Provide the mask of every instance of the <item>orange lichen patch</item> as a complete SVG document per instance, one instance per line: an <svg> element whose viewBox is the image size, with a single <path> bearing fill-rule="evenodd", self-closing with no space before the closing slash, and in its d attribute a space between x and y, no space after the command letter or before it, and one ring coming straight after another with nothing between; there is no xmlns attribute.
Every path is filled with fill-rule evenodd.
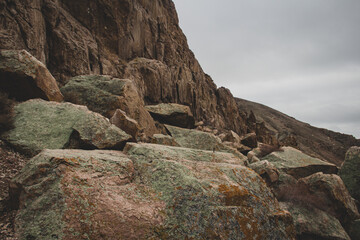
<svg viewBox="0 0 360 240"><path fill-rule="evenodd" d="M225 205L228 206L240 206L244 205L244 201L246 201L249 197L249 191L246 189L242 187L240 189L240 186L232 185L229 186L224 184L220 184L218 188L219 192L223 194L225 198Z"/></svg>
<svg viewBox="0 0 360 240"><path fill-rule="evenodd" d="M80 164L78 159L74 158L58 157L54 157L50 160L53 162L59 165L61 164L70 165L75 166L73 165L78 165Z"/></svg>

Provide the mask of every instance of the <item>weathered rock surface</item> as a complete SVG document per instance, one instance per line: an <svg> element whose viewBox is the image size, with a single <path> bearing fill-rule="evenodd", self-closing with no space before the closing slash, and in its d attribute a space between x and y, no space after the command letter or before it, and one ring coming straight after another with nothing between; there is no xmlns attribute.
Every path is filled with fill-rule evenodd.
<svg viewBox="0 0 360 240"><path fill-rule="evenodd" d="M133 119L128 117L125 112L119 109L117 109L114 114L110 120L111 123L123 130L130 135L136 140L139 135L141 128L137 122L137 121Z"/></svg>
<svg viewBox="0 0 360 240"><path fill-rule="evenodd" d="M337 219L331 215L325 212L315 208L305 205L291 203L287 203L281 202L280 205L282 208L288 210L292 215L294 219L296 229L297 239L306 239L339 240L350 240L350 238Z"/></svg>
<svg viewBox="0 0 360 240"><path fill-rule="evenodd" d="M186 39L179 26L177 15L174 4L171 0L144 1L140 0L102 1L98 0L93 2L63 0L59 1L45 0L31 1L31 9L28 8L30 1L1 1L0 14L2 20L0 24L0 48L7 49L26 49L34 56L45 64L62 86L71 78L79 75L98 74L109 75L120 78L130 78L136 82L147 104L154 104L162 102L169 102L178 103L190 106L192 112L198 121L203 120L219 128L229 128L240 134L246 132L245 122L240 115L231 93L217 88L210 77L204 73L194 55L189 49Z"/></svg>
<svg viewBox="0 0 360 240"><path fill-rule="evenodd" d="M179 145L171 136L162 134L155 134L152 136L151 143L163 145L174 146L179 146Z"/></svg>
<svg viewBox="0 0 360 240"><path fill-rule="evenodd" d="M93 151L77 150L44 150L30 161L17 177L12 182L13 199L19 198L19 210L16 220L17 236L21 239L80 239L84 238L93 239L142 239L154 235L154 229L164 221L162 212L165 208L164 202L160 200L153 190L146 186L134 183L134 171L133 162L121 152L98 150Z"/></svg>
<svg viewBox="0 0 360 240"><path fill-rule="evenodd" d="M47 69L44 64L39 61L25 50L0 50L0 89L9 94L9 97L22 101L35 98L41 98L45 100L62 102L63 97L58 87L55 79Z"/></svg>
<svg viewBox="0 0 360 240"><path fill-rule="evenodd" d="M256 148L258 144L257 143L257 137L255 133L249 133L242 137L240 142L242 142L240 143L251 148Z"/></svg>
<svg viewBox="0 0 360 240"><path fill-rule="evenodd" d="M347 230L352 221L359 218L358 210L354 200L350 195L343 182L339 176L334 174L324 174L320 172L299 180L295 191L297 196L293 196L294 199L298 198L336 217L342 224Z"/></svg>
<svg viewBox="0 0 360 240"><path fill-rule="evenodd" d="M142 181L146 184L150 184L157 192L161 193L162 198L170 208L165 212L173 217L165 222L165 227L159 230L164 238L179 239L179 238L210 239L270 239L275 238L282 239L292 239L294 232L291 218L287 213L279 209L275 212L271 213L274 206L269 206L268 203L273 204L275 199L271 200L271 193L259 176L252 171L240 165L228 164L234 162L228 153L222 153L164 146L147 144L137 144L129 143L125 149L127 153L134 162L135 169L141 173ZM267 226L277 225L270 230ZM262 199L267 199L270 201L265 203ZM262 223L258 226L260 218Z"/></svg>
<svg viewBox="0 0 360 240"><path fill-rule="evenodd" d="M212 162L210 154L200 160L196 156L168 154L161 156L161 152L151 150L150 144L130 144L127 148L128 157L121 152L97 150L92 151L78 150L45 150L31 160L11 184L12 196L14 200L18 199L20 209L16 218L17 234L20 239L49 239L53 238L62 239L84 238L97 239L210 239L294 239L295 231L291 215L286 211L281 210L277 201L258 175L240 165ZM226 161L227 157L225 153L221 153L216 157ZM153 148L161 147L164 151L165 146L158 145ZM149 151L146 155L142 153Z"/></svg>
<svg viewBox="0 0 360 240"><path fill-rule="evenodd" d="M148 112L144 109L144 103L137 90L135 85L131 80L114 78L109 76L95 75L87 75L83 76L78 76L70 79L68 83L60 89L61 90L66 100L73 103L87 106L92 111L97 112L108 118L113 116L117 109L121 109L130 117L137 121L141 128L143 128L146 135L149 136L157 132L154 121Z"/></svg>
<svg viewBox="0 0 360 240"><path fill-rule="evenodd" d="M109 148L119 149L124 146L125 142L129 140L131 136L127 134L116 126L111 124L108 120L99 114L89 111L86 107L67 103L48 102L40 99L33 99L20 104L15 107L15 117L14 124L15 128L8 132L6 137L7 141L17 148L23 151L33 155L44 149L78 148L93 149L97 148L102 149L111 149Z"/></svg>
<svg viewBox="0 0 360 240"><path fill-rule="evenodd" d="M276 145L278 142L282 145L295 147L307 154L335 164L340 167L344 160L346 151L353 146L360 146L360 140L350 135L343 134L324 129L313 127L306 123L297 120L278 111L263 105L242 99L236 98L236 101L239 108L240 112L249 117L243 117L247 120L247 124L250 132L255 132L259 141L265 143L272 145Z"/></svg>
<svg viewBox="0 0 360 240"><path fill-rule="evenodd" d="M358 201L360 201L360 147L352 147L347 151L346 155L345 160L339 172L339 176L340 176L351 195L353 197Z"/></svg>
<svg viewBox="0 0 360 240"><path fill-rule="evenodd" d="M330 174L333 173L337 173L338 170L336 166L330 163L325 162L321 160L307 155L298 150L291 147L282 147L282 151L273 152L260 159L262 160L266 160L272 163L278 169L297 178L305 177L317 172L321 172Z"/></svg>
<svg viewBox="0 0 360 240"><path fill-rule="evenodd" d="M263 161L255 162L248 165L248 167L252 169L262 177L263 177L268 184L274 183L274 182L278 181L280 173L278 169L272 164L270 163L266 160Z"/></svg>
<svg viewBox="0 0 360 240"><path fill-rule="evenodd" d="M194 118L188 106L172 103L160 103L162 104L152 105L148 105L145 107L146 109L151 115L154 119L164 124L167 124L184 128L193 128L195 123Z"/></svg>

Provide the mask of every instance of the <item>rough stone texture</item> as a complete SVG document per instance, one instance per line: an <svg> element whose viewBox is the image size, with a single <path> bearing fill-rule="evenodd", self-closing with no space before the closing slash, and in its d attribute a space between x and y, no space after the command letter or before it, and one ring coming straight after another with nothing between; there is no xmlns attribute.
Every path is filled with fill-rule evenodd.
<svg viewBox="0 0 360 240"><path fill-rule="evenodd" d="M257 137L255 133L249 133L242 137L240 142L242 142L240 143L251 148L256 148L258 144L257 143Z"/></svg>
<svg viewBox="0 0 360 240"><path fill-rule="evenodd" d="M123 130L130 135L136 140L139 135L139 133L141 129L139 125L136 120L133 119L128 117L125 112L119 109L117 109L114 114L110 120L110 124L111 123Z"/></svg>
<svg viewBox="0 0 360 240"><path fill-rule="evenodd" d="M308 239L337 240L350 240L350 238L339 222L336 218L321 210L304 205L289 203L285 203L284 202L280 203L281 208L288 210L292 215L294 219L296 230L297 235L297 239Z"/></svg>
<svg viewBox="0 0 360 240"><path fill-rule="evenodd" d="M264 161L255 162L253 163L248 165L248 167L252 169L257 173L263 178L264 178L267 183L270 184L275 182L278 181L280 173L279 172L277 168L266 160Z"/></svg>
<svg viewBox="0 0 360 240"><path fill-rule="evenodd" d="M188 106L181 105L179 104L169 103L165 104L164 103L160 104L154 105L149 105L145 107L146 109L151 115L154 119L164 124L167 124L184 128L193 128L195 123L194 118Z"/></svg>
<svg viewBox="0 0 360 240"><path fill-rule="evenodd" d="M299 197L311 204L324 211L329 213L337 218L347 230L352 221L360 217L358 211L357 207L354 200L350 195L343 182L339 176L334 174L324 174L320 172L299 180L297 184L297 193Z"/></svg>
<svg viewBox="0 0 360 240"><path fill-rule="evenodd" d="M360 140L350 135L343 134L320 128L314 127L306 123L297 120L278 111L264 105L242 99L235 98L240 111L245 117L249 132L255 132L259 142L275 145L279 143L284 146L291 146L296 148L307 154L335 164L340 167L344 160L346 151L353 146L360 146Z"/></svg>
<svg viewBox="0 0 360 240"><path fill-rule="evenodd" d="M359 190L360 182L360 147L352 147L347 151L346 155L345 160L339 172L339 175L342 179L345 185L349 191L352 197L353 197L357 200L360 201L360 188Z"/></svg>
<svg viewBox="0 0 360 240"><path fill-rule="evenodd" d="M273 152L260 159L263 160L267 160L273 164L280 170L295 177L296 178L300 178L305 177L317 172L329 173L329 174L333 173L337 173L337 168L335 165L325 162L321 160L307 155L298 150L291 147L282 147L282 151Z"/></svg>
<svg viewBox="0 0 360 240"><path fill-rule="evenodd" d="M149 159L168 159L166 160L175 159L179 159L184 160L206 162L225 163L235 165L239 165L244 166L244 161L235 155L231 153L221 152L216 152L204 150L187 148L181 147L175 147L163 145L144 143L127 143L124 149L125 152L137 155L141 155Z"/></svg>
<svg viewBox="0 0 360 240"><path fill-rule="evenodd" d="M30 100L20 104L15 107L15 117L14 124L15 128L9 131L6 136L7 141L20 150L33 155L44 149L79 148L119 149L132 137L114 125L110 124L108 120L99 114L89 111L86 107L67 103L48 102L39 99Z"/></svg>
<svg viewBox="0 0 360 240"><path fill-rule="evenodd" d="M109 76L95 75L86 75L84 76L78 76L70 79L68 83L64 86L61 89L66 101L72 102L76 104L85 105L91 110L99 113L108 118L112 117L117 109L123 110L130 117L136 120L147 136L151 136L157 132L154 121L148 112L144 109L144 103L137 90L132 80L114 78Z"/></svg>
<svg viewBox="0 0 360 240"><path fill-rule="evenodd" d="M162 102L170 102L188 105L198 121L202 120L220 128L229 128L240 134L247 132L245 122L241 117L230 91L218 89L210 77L204 73L188 46L186 39L179 26L178 19L174 4L171 0L156 0L152 1L134 0L108 1L98 0L94 1L48 0L2 1L0 5L0 48L7 49L25 49L45 64L62 86L73 76L91 74L102 74L122 78L129 78L141 85L141 93L147 104L154 104Z"/></svg>
<svg viewBox="0 0 360 240"><path fill-rule="evenodd" d="M35 98L41 98L46 100L62 102L63 97L54 78L44 65L25 50L0 50L0 89L9 94L9 97L22 101Z"/></svg>
<svg viewBox="0 0 360 240"><path fill-rule="evenodd" d="M226 134L222 140L223 141L227 141L236 143L240 143L241 139L239 135L233 131L232 130L230 131Z"/></svg>
<svg viewBox="0 0 360 240"><path fill-rule="evenodd" d="M121 152L100 150L89 151L81 150L45 150L31 160L11 184L12 198L19 201L19 211L16 218L16 228L19 239L145 239L154 235L154 228L161 226L164 220L165 204L152 189L144 185L134 183L135 174L132 161Z"/></svg>
<svg viewBox="0 0 360 240"><path fill-rule="evenodd" d="M162 239L294 239L294 231L291 216L277 207L277 201L259 176L252 171L240 165L233 165L223 153L214 153L206 151L147 144L137 144L129 143L125 149L127 153L134 162L135 169L140 173L142 182L151 185L160 195L167 205L166 214L167 218L163 228L157 229Z"/></svg>
<svg viewBox="0 0 360 240"><path fill-rule="evenodd" d="M155 134L152 136L151 143L163 145L174 146L179 146L179 145L171 136L162 134Z"/></svg>
<svg viewBox="0 0 360 240"><path fill-rule="evenodd" d="M165 125L166 129L170 132L170 134L178 144L182 147L197 149L213 151L217 151L230 152L236 155L244 161L246 161L246 157L234 148L222 144L220 139L211 133L204 132L196 130L190 129L185 129L169 125Z"/></svg>
<svg viewBox="0 0 360 240"><path fill-rule="evenodd" d="M295 239L295 230L291 215L280 208L277 201L259 176L252 171L239 165L211 162L211 156L206 154L200 159L186 154L175 155L167 154L162 156L161 152L153 151L148 144L129 144L127 156L120 152L99 150L90 151L80 150L45 150L29 161L27 165L11 183L11 194L13 201L18 203L20 209L16 218L17 234L20 239L80 239L84 238L93 239ZM216 158L226 160L229 155L221 153Z"/></svg>

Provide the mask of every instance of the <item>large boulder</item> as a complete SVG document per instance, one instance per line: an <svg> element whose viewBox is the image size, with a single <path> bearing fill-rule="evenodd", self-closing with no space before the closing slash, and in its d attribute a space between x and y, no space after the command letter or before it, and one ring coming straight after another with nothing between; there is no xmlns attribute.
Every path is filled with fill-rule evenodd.
<svg viewBox="0 0 360 240"><path fill-rule="evenodd" d="M45 100L62 102L63 97L54 78L43 63L39 61L25 50L0 50L0 89L9 94L9 97L22 101L35 98L41 98Z"/></svg>
<svg viewBox="0 0 360 240"><path fill-rule="evenodd" d="M345 185L349 191L352 196L353 197L358 201L360 201L360 187L359 189L360 183L360 147L351 147L347 152L345 158L345 160L339 172L339 175L342 179Z"/></svg>
<svg viewBox="0 0 360 240"><path fill-rule="evenodd" d="M297 235L297 239L310 239L335 240L350 240L350 238L342 226L338 219L331 215L325 212L307 205L298 204L281 202L280 205L282 208L287 210L293 215Z"/></svg>
<svg viewBox="0 0 360 240"><path fill-rule="evenodd" d="M166 147L158 145L150 147L150 144L131 144L126 148L128 155L115 151L95 150L91 151L79 150L45 150L28 162L21 172L11 183L11 195L13 202L18 204L19 209L16 219L17 234L19 239L137 239L294 239L295 231L291 215L286 211L281 210L277 201L260 177L252 171L242 166L225 163L229 155L216 155L217 160L225 162L211 162L212 154L205 154L203 158L197 159L196 155L190 154L181 149L177 154L161 154Z"/></svg>
<svg viewBox="0 0 360 240"><path fill-rule="evenodd" d="M167 207L165 213L167 217L162 228L158 229L161 238L172 239L276 239L294 239L294 231L291 217L287 212L280 209L276 200L261 178L254 172L238 164L235 156L228 153L215 152L158 145L128 143L125 150L134 163L134 167L138 170L142 183L149 185L161 196Z"/></svg>
<svg viewBox="0 0 360 240"><path fill-rule="evenodd" d="M140 127L143 128L146 135L151 136L157 132L154 121L148 112L144 109L144 103L137 90L132 80L114 78L109 76L97 75L84 75L71 78L67 84L61 88L61 90L65 98L65 100L73 103L87 106L92 111L97 112L108 118L113 116L117 109L121 109L123 111L131 118L137 121Z"/></svg>
<svg viewBox="0 0 360 240"><path fill-rule="evenodd" d="M266 160L272 163L278 169L296 178L302 178L313 174L317 172L321 172L329 174L337 173L338 169L334 164L328 163L316 158L307 155L298 150L291 147L282 147L280 151L276 151L269 154L260 159L262 160Z"/></svg>
<svg viewBox="0 0 360 240"><path fill-rule="evenodd" d="M273 183L278 181L279 180L279 176L280 174L278 170L274 165L270 163L266 160L263 161L255 162L248 165L247 167L251 168L252 169L257 173L270 185Z"/></svg>
<svg viewBox="0 0 360 240"><path fill-rule="evenodd" d="M33 155L44 149L78 148L93 149L108 149L112 148L117 149L121 149L131 136L109 122L109 120L97 113L91 112L84 106L75 105L70 103L63 103L49 102L38 99L33 99L20 104L15 107L14 129L10 130L5 137L8 142L20 150Z"/></svg>
<svg viewBox="0 0 360 240"><path fill-rule="evenodd" d="M292 193L290 191L288 196L294 201L301 201L320 209L336 217L347 230L352 221L359 218L358 210L354 200L350 195L343 182L339 176L334 174L324 174L319 172L305 178L299 179L297 185Z"/></svg>
<svg viewBox="0 0 360 240"><path fill-rule="evenodd" d="M152 105L148 105L145 107L149 112L154 119L162 123L176 126L184 128L193 128L195 123L195 121L190 109L188 106L178 104L174 103L160 103L162 104Z"/></svg>

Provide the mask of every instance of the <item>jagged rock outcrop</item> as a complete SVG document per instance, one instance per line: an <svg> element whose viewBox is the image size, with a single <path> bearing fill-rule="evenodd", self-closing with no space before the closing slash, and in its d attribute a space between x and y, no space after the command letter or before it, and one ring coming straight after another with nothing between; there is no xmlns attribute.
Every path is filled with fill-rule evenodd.
<svg viewBox="0 0 360 240"><path fill-rule="evenodd" d="M0 90L7 93L10 98L14 98L20 101L36 98L41 98L45 100L62 102L63 97L54 78L44 65L25 50L0 50Z"/></svg>
<svg viewBox="0 0 360 240"><path fill-rule="evenodd" d="M190 106L195 118L199 121L203 120L210 123L215 127L232 129L240 134L245 133L246 129L245 122L240 116L233 98L230 92L224 89L218 89L209 76L204 73L188 46L186 39L179 26L174 3L170 0L143 1L139 0L103 1L78 1L62 0L58 1L46 0L45 1L4 1L0 3L0 15L3 20L0 23L0 48L7 49L25 49L45 64L61 85L65 84L71 77L90 74L102 74L120 78L128 78L135 81L139 90L147 104L166 102L178 103Z"/></svg>
<svg viewBox="0 0 360 240"><path fill-rule="evenodd" d="M67 103L48 102L43 100L35 99L18 104L15 109L14 129L10 130L5 136L6 140L16 148L31 155L35 155L44 149L80 148L89 149L121 149L131 137L119 128L109 122L110 121L97 113L89 111L86 107Z"/></svg>
<svg viewBox="0 0 360 240"><path fill-rule="evenodd" d="M19 211L16 221L19 239L52 239L71 239L85 236L92 239L181 239L185 238L208 239L294 239L295 232L291 215L286 211L281 210L277 201L260 177L252 171L240 165L233 165L229 160L236 157L228 153L200 154L201 150L186 149L147 144L129 144L126 148L127 155L116 151L54 150L45 150L31 160L11 184L13 201L18 202Z"/></svg>
<svg viewBox="0 0 360 240"><path fill-rule="evenodd" d="M346 155L344 163L343 163L339 172L339 175L352 196L353 197L359 202L360 202L360 188L359 190L360 182L360 147L352 147L347 151Z"/></svg>
<svg viewBox="0 0 360 240"><path fill-rule="evenodd" d="M152 105L148 105L145 107L146 109L151 115L154 119L164 124L167 124L184 128L193 128L195 123L194 118L191 112L189 107L183 105L170 103L166 104L162 103L163 104Z"/></svg>
<svg viewBox="0 0 360 240"><path fill-rule="evenodd" d="M332 239L341 240L350 240L349 236L343 228L340 223L338 219L331 215L325 212L305 204L301 204L280 202L281 208L288 210L292 215L294 219L297 236L297 239L315 239L334 240Z"/></svg>
<svg viewBox="0 0 360 240"><path fill-rule="evenodd" d="M140 96L136 87L132 81L128 79L120 79L109 76L97 75L86 75L84 76L78 76L70 79L66 85L61 88L61 90L65 98L65 100L73 103L87 106L92 111L97 112L108 118L112 118L117 109L121 109L130 117L137 121L139 125L147 136L151 136L157 132L154 121L148 112L144 109L144 101Z"/></svg>
<svg viewBox="0 0 360 240"><path fill-rule="evenodd" d="M248 116L247 121L248 130L257 134L258 141L273 145L280 143L281 145L294 147L309 155L340 166L344 160L346 151L353 146L360 146L360 140L348 135L334 132L329 130L313 127L306 123L301 122L280 112L266 106L253 102L242 99L236 98L237 104L241 113Z"/></svg>
<svg viewBox="0 0 360 240"><path fill-rule="evenodd" d="M337 174L338 169L335 165L307 155L298 150L291 147L282 147L279 151L275 151L261 158L261 160L266 160L273 164L276 168L296 178L300 178L308 176L313 174L317 172L321 172L329 174Z"/></svg>

